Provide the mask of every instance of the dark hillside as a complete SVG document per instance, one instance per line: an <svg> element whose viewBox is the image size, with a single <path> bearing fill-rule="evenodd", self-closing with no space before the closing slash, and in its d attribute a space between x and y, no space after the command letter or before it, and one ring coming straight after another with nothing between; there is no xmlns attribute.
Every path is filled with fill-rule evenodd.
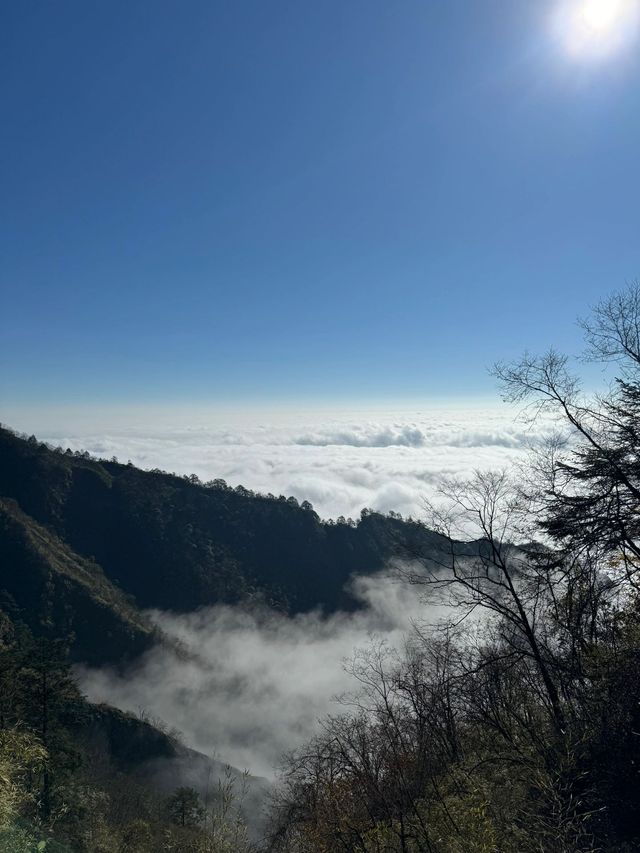
<svg viewBox="0 0 640 853"><path fill-rule="evenodd" d="M299 505L295 499L258 496L241 487L233 489L218 481L208 484L158 471L144 472L130 465L90 459L86 454L54 451L34 439L24 440L5 428L0 430L0 494L16 501L21 509L79 554L100 565L108 579L135 598L138 607L185 610L220 602L232 603L256 595L294 612L320 607L328 611L356 606L344 588L351 574L378 571L392 555L413 545L422 552L440 543L440 538L416 523L365 512L358 524L323 522L308 504Z"/></svg>
<svg viewBox="0 0 640 853"><path fill-rule="evenodd" d="M150 647L154 639L153 629L122 592L109 581L96 563L75 553L52 532L22 512L14 500L0 499L0 604L13 619L23 622L37 635L70 638L75 657L89 663L101 663L106 660L121 661L138 654Z"/></svg>
<svg viewBox="0 0 640 853"><path fill-rule="evenodd" d="M46 849L56 853L139 852L141 840L145 845L141 851L187 848L163 845L176 834L180 835L167 805L177 789L188 787L219 816L225 806L218 779L230 780L235 788L247 790L242 805L252 832L260 831L260 809L270 785L265 780L249 776L182 745L176 733L168 732L159 721L151 721L145 713L135 717L104 704L92 705L79 693L63 641L35 637L24 624L16 623L0 608L0 793L7 795L7 751L11 745L13 763L29 769L16 777L21 793L19 813L11 800L12 825L0 824L0 850L27 853ZM44 748L47 752L30 752L36 747Z"/></svg>

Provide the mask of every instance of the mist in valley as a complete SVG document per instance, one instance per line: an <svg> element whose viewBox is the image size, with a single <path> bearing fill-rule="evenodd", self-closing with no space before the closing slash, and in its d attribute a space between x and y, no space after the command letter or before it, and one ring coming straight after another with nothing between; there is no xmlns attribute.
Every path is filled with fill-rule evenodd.
<svg viewBox="0 0 640 853"><path fill-rule="evenodd" d="M341 711L336 699L356 686L344 666L357 650L382 642L400 651L414 624L433 624L445 616L445 607L425 603L419 587L406 584L393 571L353 579L352 588L361 609L349 613L341 612L326 616L318 612L290 616L261 605L252 608L217 606L182 615L156 611L149 614L169 641L154 648L124 672L108 669L77 668L80 684L92 701L106 701L124 710L157 718L170 728L179 731L187 746L260 776L273 779L283 755L308 740L316 731L319 718Z"/></svg>

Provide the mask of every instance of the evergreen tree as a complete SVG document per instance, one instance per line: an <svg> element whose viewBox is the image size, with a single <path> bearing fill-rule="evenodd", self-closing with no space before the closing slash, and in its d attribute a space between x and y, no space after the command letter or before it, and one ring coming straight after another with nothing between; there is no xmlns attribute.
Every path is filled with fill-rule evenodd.
<svg viewBox="0 0 640 853"><path fill-rule="evenodd" d="M172 822L178 826L183 827L196 827L200 825L204 818L204 809L201 803L199 794L194 788L188 787L179 787L175 791L168 799L166 803L166 810Z"/></svg>

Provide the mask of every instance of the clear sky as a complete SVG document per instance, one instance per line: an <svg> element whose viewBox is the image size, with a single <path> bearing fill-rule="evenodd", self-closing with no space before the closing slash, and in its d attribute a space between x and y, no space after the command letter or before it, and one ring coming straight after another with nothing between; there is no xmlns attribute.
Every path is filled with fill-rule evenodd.
<svg viewBox="0 0 640 853"><path fill-rule="evenodd" d="M227 0L85 2L20 0L0 7L0 288L0 403L174 400L366 399L485 394L494 388L484 369L496 359L555 344L574 353L579 347L574 318L600 297L640 275L640 42L634 38L634 0L608 0L622 11L614 28L599 2L524 0ZM588 14L586 35L556 15Z"/></svg>

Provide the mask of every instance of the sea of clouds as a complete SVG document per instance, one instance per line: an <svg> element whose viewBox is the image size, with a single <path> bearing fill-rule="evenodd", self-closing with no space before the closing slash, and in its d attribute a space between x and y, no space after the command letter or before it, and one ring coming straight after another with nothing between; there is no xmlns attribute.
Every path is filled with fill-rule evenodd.
<svg viewBox="0 0 640 853"><path fill-rule="evenodd" d="M197 475L204 481L217 478L264 493L291 495L311 501L321 517L358 516L363 507L421 517L425 499L435 499L443 475L469 476L476 469L503 469L525 460L529 447L539 445L554 429L549 422L528 423L507 407L497 404L446 406L424 405L296 411L290 408L244 410L154 407L3 412L3 422L52 443L141 466ZM318 719L337 710L332 697L354 687L342 664L359 648L365 647L375 638L399 649L415 621L434 621L443 614L434 602L422 602L418 590L382 574L353 581L363 609L354 613L286 615L263 608L215 607L184 615L154 612L150 615L167 636L179 642L188 654L180 655L167 646L157 646L124 673L108 669L79 671L82 686L92 700L102 700L134 712L142 709L182 732L186 744L258 775L271 777L283 753L308 739L316 729Z"/></svg>
<svg viewBox="0 0 640 853"><path fill-rule="evenodd" d="M468 475L475 469L504 468L524 459L529 446L537 444L552 431L547 422L527 423L510 407L497 403L450 406L430 404L385 408L295 410L291 408L243 410L218 409L187 406L176 407L114 408L101 412L94 409L31 411L24 409L4 414L2 419L17 429L35 433L40 439L107 458L114 456L144 468L158 468L183 474L196 473L204 481L221 477L233 486L241 484L258 492L289 495L311 502L322 517L358 517L362 507L420 517L425 498L432 498L443 475Z"/></svg>

